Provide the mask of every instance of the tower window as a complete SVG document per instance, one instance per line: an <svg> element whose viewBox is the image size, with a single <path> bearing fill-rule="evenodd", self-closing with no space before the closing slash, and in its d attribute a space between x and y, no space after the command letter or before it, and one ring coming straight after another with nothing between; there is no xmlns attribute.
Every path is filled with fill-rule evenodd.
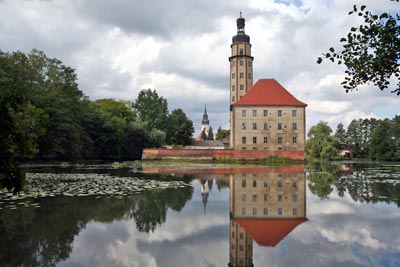
<svg viewBox="0 0 400 267"><path fill-rule="evenodd" d="M257 137L253 137L253 144L256 144L257 142Z"/></svg>
<svg viewBox="0 0 400 267"><path fill-rule="evenodd" d="M246 137L242 137L242 144L246 144Z"/></svg>
<svg viewBox="0 0 400 267"><path fill-rule="evenodd" d="M235 91L235 85L232 85L232 91Z"/></svg>
<svg viewBox="0 0 400 267"><path fill-rule="evenodd" d="M235 97L233 95L232 100L233 103L235 101Z"/></svg>
<svg viewBox="0 0 400 267"><path fill-rule="evenodd" d="M292 128L293 130L297 130L297 123L293 122L292 124Z"/></svg>
<svg viewBox="0 0 400 267"><path fill-rule="evenodd" d="M251 77L251 73L248 73L248 79L251 79L252 75Z"/></svg>
<svg viewBox="0 0 400 267"><path fill-rule="evenodd" d="M235 79L235 73L232 73L232 79Z"/></svg>
<svg viewBox="0 0 400 267"><path fill-rule="evenodd" d="M244 123L242 123L242 130L246 130L246 124Z"/></svg>
<svg viewBox="0 0 400 267"><path fill-rule="evenodd" d="M240 60L240 66L243 66L244 65L244 61L242 60Z"/></svg>
<svg viewBox="0 0 400 267"><path fill-rule="evenodd" d="M296 117L297 115L297 111L296 110L292 110L292 117Z"/></svg>
<svg viewBox="0 0 400 267"><path fill-rule="evenodd" d="M244 73L242 71L240 74L240 78L244 78Z"/></svg>
<svg viewBox="0 0 400 267"><path fill-rule="evenodd" d="M282 115L282 110L278 110L278 116L281 117Z"/></svg>
<svg viewBox="0 0 400 267"><path fill-rule="evenodd" d="M244 90L244 85L242 83L240 86L240 90Z"/></svg>
<svg viewBox="0 0 400 267"><path fill-rule="evenodd" d="M278 144L282 144L282 137L278 137Z"/></svg>
<svg viewBox="0 0 400 267"><path fill-rule="evenodd" d="M295 144L297 143L297 137L293 137L292 141L294 145Z"/></svg>
<svg viewBox="0 0 400 267"><path fill-rule="evenodd" d="M243 55L244 52L242 47L239 52L240 55Z"/></svg>
<svg viewBox="0 0 400 267"><path fill-rule="evenodd" d="M268 124L266 123L264 123L264 130L267 130L268 128Z"/></svg>
<svg viewBox="0 0 400 267"><path fill-rule="evenodd" d="M263 139L264 144L267 144L268 142L268 137L264 137L264 141Z"/></svg>
<svg viewBox="0 0 400 267"><path fill-rule="evenodd" d="M278 123L278 130L282 130L282 123Z"/></svg>
<svg viewBox="0 0 400 267"><path fill-rule="evenodd" d="M257 115L257 110L252 110L253 117L256 117Z"/></svg>
<svg viewBox="0 0 400 267"><path fill-rule="evenodd" d="M248 61L248 67L251 67L251 61Z"/></svg>
<svg viewBox="0 0 400 267"><path fill-rule="evenodd" d="M252 123L252 128L253 130L257 130L257 123Z"/></svg>
<svg viewBox="0 0 400 267"><path fill-rule="evenodd" d="M242 117L246 117L246 110L242 110Z"/></svg>

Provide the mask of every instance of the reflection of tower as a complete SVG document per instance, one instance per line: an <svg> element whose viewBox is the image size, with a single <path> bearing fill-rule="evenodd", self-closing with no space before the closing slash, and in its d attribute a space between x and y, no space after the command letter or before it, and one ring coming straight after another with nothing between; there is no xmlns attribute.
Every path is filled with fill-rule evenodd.
<svg viewBox="0 0 400 267"><path fill-rule="evenodd" d="M198 179L199 184L200 182L201 188L201 192L202 200L204 208L204 215L206 212L206 206L209 194L209 187L208 180L204 180Z"/></svg>
<svg viewBox="0 0 400 267"><path fill-rule="evenodd" d="M272 168L258 172L255 168L251 173L243 174L232 174L230 177L230 259L229 266L253 266L252 257L252 241L255 240L259 246L275 246L290 233L293 229L306 220L306 212L305 179L304 166L290 166L286 167Z"/></svg>

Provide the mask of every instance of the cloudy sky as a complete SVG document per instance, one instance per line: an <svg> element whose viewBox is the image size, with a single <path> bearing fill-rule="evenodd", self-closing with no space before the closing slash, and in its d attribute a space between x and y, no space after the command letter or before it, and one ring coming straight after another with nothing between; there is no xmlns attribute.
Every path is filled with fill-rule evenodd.
<svg viewBox="0 0 400 267"><path fill-rule="evenodd" d="M351 0L251 0L247 1L227 0L116 0L112 1L100 0L54 0L38 1L0 0L0 49L4 51L19 51L28 52L33 48L44 51L48 56L57 58L76 70L80 89L92 99L110 98L134 101L140 89L152 88L168 100L169 109L182 108L195 124L196 132L200 131L201 118L206 102L211 124L215 130L219 127L229 129L229 67L228 60L232 38L236 33L236 20L241 10L246 20L246 33L250 35L254 60L254 82L261 78L275 78L300 100L307 103L307 129L321 120L326 121L334 128L341 121L346 125L354 118L376 117L381 118L391 118L400 113L399 97L370 86L364 86L359 91L346 94L339 84L344 78L342 67L326 62L321 65L316 64L317 58L332 46L339 47L339 39L347 34L350 28L361 23L356 17L347 15L353 4L366 4L369 9L378 12L384 11L399 12L400 4L386 0Z"/></svg>

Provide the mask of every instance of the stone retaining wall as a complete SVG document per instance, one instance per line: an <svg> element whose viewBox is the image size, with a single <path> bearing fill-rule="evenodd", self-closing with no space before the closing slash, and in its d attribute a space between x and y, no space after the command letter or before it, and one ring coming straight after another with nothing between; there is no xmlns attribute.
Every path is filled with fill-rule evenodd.
<svg viewBox="0 0 400 267"><path fill-rule="evenodd" d="M273 157L284 158L295 160L305 160L305 152L302 150L234 150L228 149L224 150L202 149L201 150L195 149L144 149L142 159L170 159L183 158L206 159L221 159L225 158L230 159L261 159Z"/></svg>

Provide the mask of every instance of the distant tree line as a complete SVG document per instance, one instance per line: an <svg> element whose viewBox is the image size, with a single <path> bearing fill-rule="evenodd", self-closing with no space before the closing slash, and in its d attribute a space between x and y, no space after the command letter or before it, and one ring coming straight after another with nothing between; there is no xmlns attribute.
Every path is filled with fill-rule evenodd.
<svg viewBox="0 0 400 267"><path fill-rule="evenodd" d="M47 57L42 51L33 50L28 55L21 52L7 53L0 51L0 177L11 183L22 175L18 167L17 160L24 159L67 160L88 159L102 159L109 160L140 159L144 147L159 147L166 144L180 144L184 145L190 142L194 130L192 121L188 118L182 109L176 109L169 113L167 100L159 96L155 90L142 90L134 102L120 101L109 99L104 99L92 101L79 90L75 71L57 59Z"/></svg>
<svg viewBox="0 0 400 267"><path fill-rule="evenodd" d="M316 125L311 127L308 133L307 149L308 154L314 158L319 158L325 160L340 159L339 153L340 149L347 149L352 150L354 158L368 158L373 160L396 161L400 161L400 116L396 115L393 119L386 119L382 120L373 118L369 119L353 119L346 130L342 123L339 123L334 134L332 134L332 129L328 126L326 122L320 122Z"/></svg>

